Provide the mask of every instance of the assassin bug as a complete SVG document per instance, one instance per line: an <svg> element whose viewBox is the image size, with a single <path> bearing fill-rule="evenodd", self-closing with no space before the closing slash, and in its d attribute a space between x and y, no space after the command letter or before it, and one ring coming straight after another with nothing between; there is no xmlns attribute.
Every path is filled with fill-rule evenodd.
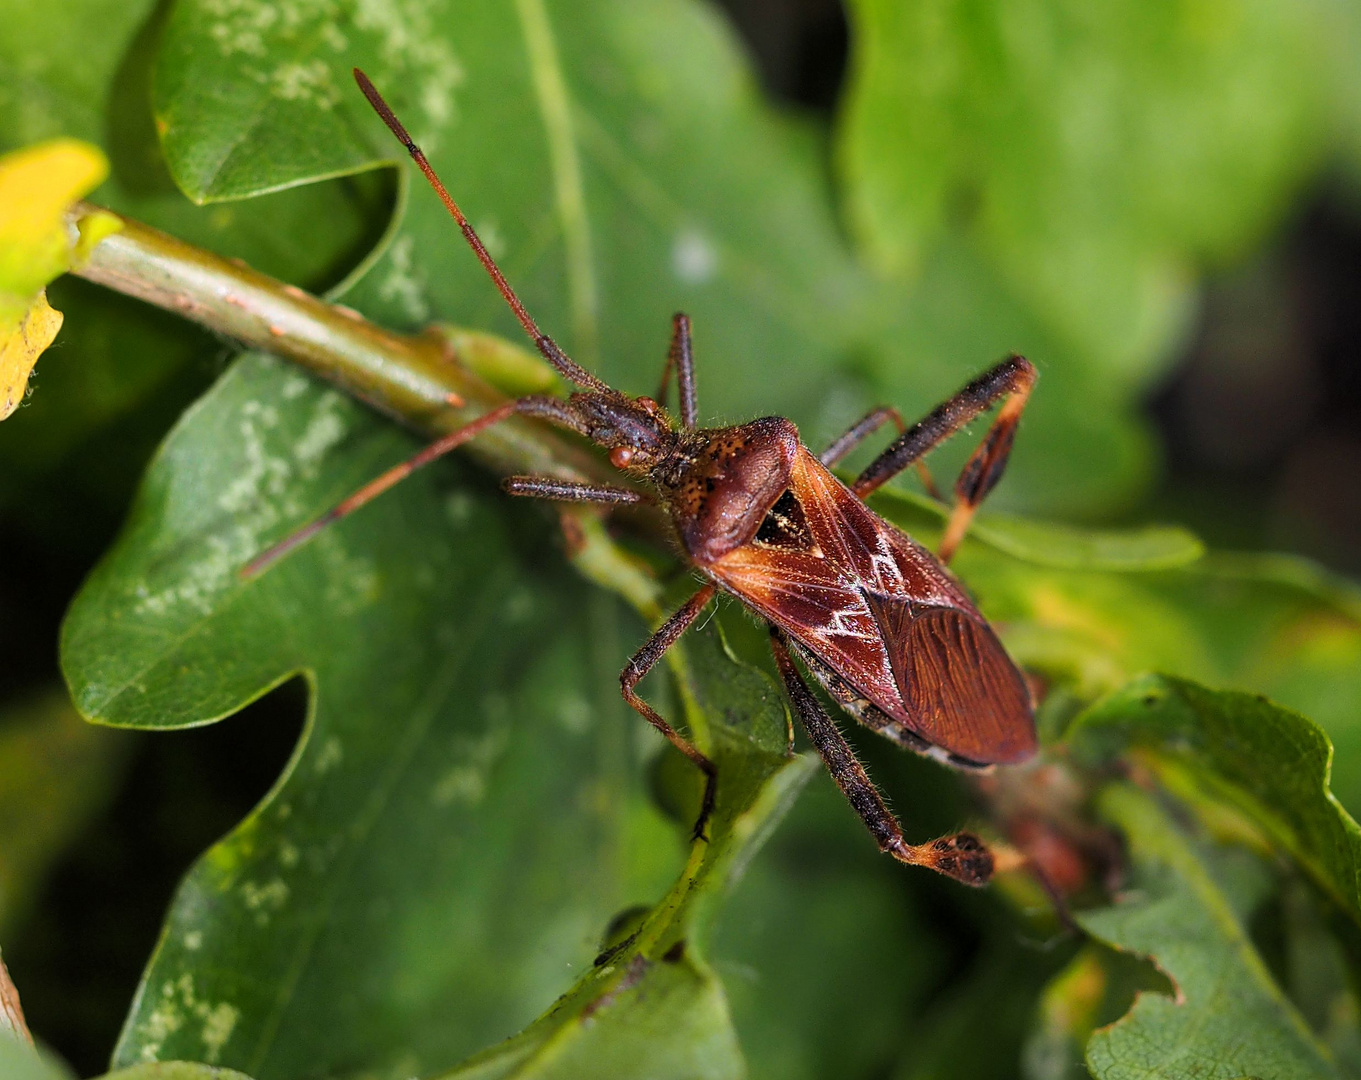
<svg viewBox="0 0 1361 1080"><path fill-rule="evenodd" d="M910 429L892 408L875 409L816 457L801 443L795 424L777 416L719 429L699 429L689 319L678 313L657 399L624 395L575 363L536 325L426 158L366 76L355 69L359 88L435 189L495 285L545 360L579 388L565 400L536 394L508 402L431 444L250 564L251 574L424 465L513 414L534 417L581 434L608 451L610 463L654 492L521 475L503 481L509 494L595 504L657 503L671 522L683 556L707 581L628 662L620 676L624 699L702 771L706 782L695 836L701 839L719 782L713 762L636 693L637 685L721 591L735 596L768 624L776 665L798 717L836 782L884 851L906 864L925 866L974 886L988 882L994 856L978 838L966 832L918 845L906 843L900 825L794 664L795 655L835 700L861 722L899 745L969 770L1020 762L1037 749L1032 702L1026 682L964 590L945 568L979 504L1003 473L1036 370L1026 359L1015 355L980 376ZM920 464L925 454L999 401L1002 408L955 484L955 505L936 557L870 510L862 500L897 473ZM901 433L848 488L829 468L890 420ZM673 370L679 391L679 425L662 409Z"/></svg>

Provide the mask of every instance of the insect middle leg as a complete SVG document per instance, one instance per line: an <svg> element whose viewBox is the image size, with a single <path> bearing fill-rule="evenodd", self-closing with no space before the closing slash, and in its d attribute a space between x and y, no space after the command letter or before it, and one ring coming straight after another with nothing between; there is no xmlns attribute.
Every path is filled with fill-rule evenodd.
<svg viewBox="0 0 1361 1080"><path fill-rule="evenodd" d="M810 690L795 666L784 634L771 624L771 643L776 664L791 702L812 742L838 786L864 822L882 850L905 864L927 867L968 885L981 886L990 880L994 866L993 853L972 833L962 833L918 845L906 844L900 824L886 805L839 729Z"/></svg>
<svg viewBox="0 0 1361 1080"><path fill-rule="evenodd" d="M819 459L824 466L832 467L888 421L893 420L900 435L906 430L906 425L899 410L890 406L881 406L869 412L849 428L822 452ZM941 495L925 462L920 460L915 463L917 471L928 493L933 497L939 499Z"/></svg>
<svg viewBox="0 0 1361 1080"><path fill-rule="evenodd" d="M691 835L697 840L705 837L704 829L713 808L716 794L717 771L713 761L673 728L664 718L636 693L635 687L697 618L714 597L717 588L710 584L702 587L680 608L663 625L629 661L620 675L621 692L627 702L701 770L705 777L700 813Z"/></svg>
<svg viewBox="0 0 1361 1080"><path fill-rule="evenodd" d="M979 504L1001 478L1007 464L1017 425L1037 375L1033 365L1022 356L1013 356L978 377L897 438L852 484L852 491L863 499L899 472L912 465L998 401L1006 399L995 420L960 473L955 485L956 502L937 553L943 562L948 562L964 535Z"/></svg>

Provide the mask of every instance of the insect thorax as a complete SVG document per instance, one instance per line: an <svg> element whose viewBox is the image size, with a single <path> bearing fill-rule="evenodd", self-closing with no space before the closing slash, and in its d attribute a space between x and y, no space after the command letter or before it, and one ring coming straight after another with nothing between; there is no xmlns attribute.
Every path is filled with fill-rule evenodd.
<svg viewBox="0 0 1361 1080"><path fill-rule="evenodd" d="M771 509L788 487L793 463L800 447L797 429L790 419L771 417L732 427L699 431L685 446L674 467L652 477L664 496L676 530L690 557L700 564L708 563L753 540Z"/></svg>

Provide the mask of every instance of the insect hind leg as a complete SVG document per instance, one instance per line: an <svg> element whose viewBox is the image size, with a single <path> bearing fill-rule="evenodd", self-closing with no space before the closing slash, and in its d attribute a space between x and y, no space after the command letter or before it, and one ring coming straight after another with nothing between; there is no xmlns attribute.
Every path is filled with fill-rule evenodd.
<svg viewBox="0 0 1361 1080"><path fill-rule="evenodd" d="M771 643L776 664L794 709L823 761L840 789L864 822L882 850L905 864L927 867L970 886L984 886L991 878L994 867L993 854L975 834L965 832L917 845L908 844L903 836L901 827L833 721L809 689L795 666L784 634L771 624Z"/></svg>

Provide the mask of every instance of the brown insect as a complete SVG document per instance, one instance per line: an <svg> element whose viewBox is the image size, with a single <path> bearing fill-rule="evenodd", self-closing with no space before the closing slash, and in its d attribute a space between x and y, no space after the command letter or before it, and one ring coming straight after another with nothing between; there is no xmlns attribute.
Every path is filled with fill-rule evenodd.
<svg viewBox="0 0 1361 1080"><path fill-rule="evenodd" d="M620 675L623 698L703 772L706 779L696 837L702 837L718 784L714 763L636 694L636 686L722 589L768 622L776 664L800 721L839 786L884 851L906 864L926 866L971 885L985 884L993 870L993 855L978 838L966 832L918 845L910 844L840 732L803 680L791 654L859 721L902 746L969 770L1025 760L1037 749L1032 704L1026 682L968 596L945 568L978 505L1002 475L1036 371L1026 359L1015 355L982 375L909 429L892 408L875 409L816 457L803 445L792 421L774 416L726 428L698 429L689 319L678 313L657 399L623 395L575 363L535 323L420 150L362 71L354 74L363 93L436 190L494 283L544 358L580 390L562 399L533 394L507 403L440 439L359 491L323 517L255 560L245 571L252 574L330 522L353 511L416 469L513 414L535 417L581 434L608 450L612 465L651 488L652 498L630 488L591 485L535 476L508 477L503 486L510 494L601 505L655 501L670 520L685 558L707 581L630 660ZM922 456L1000 400L1005 403L956 481L954 510L935 556L865 506L864 497L910 465L923 471ZM829 468L890 419L900 435L848 488ZM679 427L661 406L674 368L679 394Z"/></svg>

